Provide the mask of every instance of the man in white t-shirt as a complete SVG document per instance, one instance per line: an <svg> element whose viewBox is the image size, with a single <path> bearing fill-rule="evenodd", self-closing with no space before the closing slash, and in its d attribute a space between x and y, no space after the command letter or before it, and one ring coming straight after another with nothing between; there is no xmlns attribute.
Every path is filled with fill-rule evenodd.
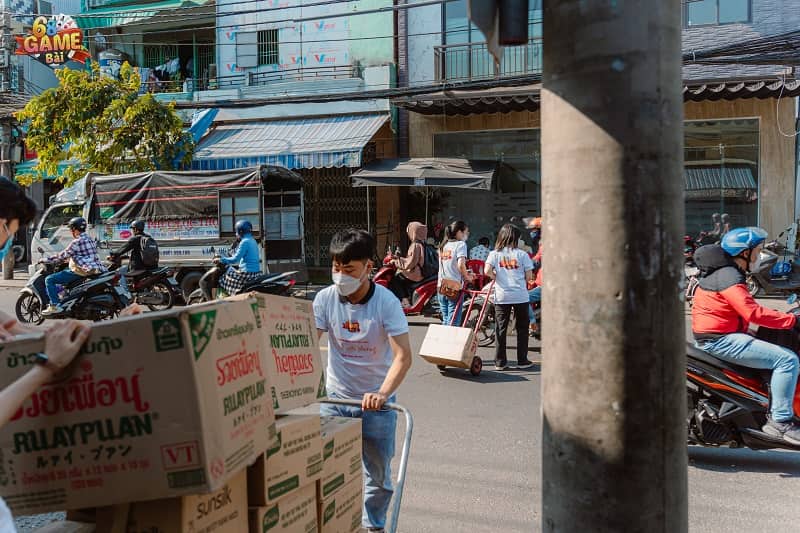
<svg viewBox="0 0 800 533"><path fill-rule="evenodd" d="M375 242L371 235L361 230L345 230L334 235L330 245L333 285L321 291L313 303L316 324L319 334L328 333L327 393L330 398L361 400L361 408L327 405L321 406L321 414L362 418L362 459L365 476L365 492L362 522L367 531L383 531L392 494L391 463L395 448L396 412L383 409L385 403L395 401L395 394L412 364L407 321L399 300L387 289L372 282L369 277L376 253Z"/></svg>

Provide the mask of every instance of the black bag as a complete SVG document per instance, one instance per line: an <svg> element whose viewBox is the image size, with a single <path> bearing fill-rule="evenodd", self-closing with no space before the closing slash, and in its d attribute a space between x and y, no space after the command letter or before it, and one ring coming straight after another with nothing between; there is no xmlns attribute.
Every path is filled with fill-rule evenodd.
<svg viewBox="0 0 800 533"><path fill-rule="evenodd" d="M145 268L154 268L158 267L159 261L159 251L157 241L148 235L142 235L140 238L140 243L142 263Z"/></svg>
<svg viewBox="0 0 800 533"><path fill-rule="evenodd" d="M437 275L439 267L438 252L437 248L432 245L425 243L419 243L423 244L424 250L424 256L423 254L424 261L421 267L422 277L426 279Z"/></svg>

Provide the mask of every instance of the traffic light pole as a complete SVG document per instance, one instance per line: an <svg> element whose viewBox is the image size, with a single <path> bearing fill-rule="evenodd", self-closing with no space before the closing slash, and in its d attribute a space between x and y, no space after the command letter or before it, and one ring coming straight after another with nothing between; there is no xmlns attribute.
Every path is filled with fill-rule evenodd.
<svg viewBox="0 0 800 533"><path fill-rule="evenodd" d="M542 529L546 532L602 532L637 531L678 533L687 531L687 482L684 303L679 295L683 277L681 235L683 226L682 123L680 12L677 3L646 0L611 2L596 0L560 0L544 2L544 79L542 95L542 157L545 265L544 300L546 322L543 352L543 488Z"/></svg>

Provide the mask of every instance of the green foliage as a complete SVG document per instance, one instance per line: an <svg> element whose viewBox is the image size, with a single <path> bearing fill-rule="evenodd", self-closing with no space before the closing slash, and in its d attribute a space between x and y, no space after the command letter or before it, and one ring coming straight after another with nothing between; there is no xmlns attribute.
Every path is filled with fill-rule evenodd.
<svg viewBox="0 0 800 533"><path fill-rule="evenodd" d="M73 160L77 163L67 168L61 179L69 184L83 177L88 171L113 174L154 170L175 170L175 159L180 158L178 166L187 165L191 162L194 145L192 136L183 129L183 124L172 104L166 105L156 100L151 94L139 95L140 79L135 70L125 63L117 80L101 75L96 64L92 72L64 69L56 70L59 86L47 90L32 99L16 116L19 121L28 123L26 142L28 148L37 152L39 161L32 173L18 175L17 180L26 185L48 176L56 176L59 162Z"/></svg>

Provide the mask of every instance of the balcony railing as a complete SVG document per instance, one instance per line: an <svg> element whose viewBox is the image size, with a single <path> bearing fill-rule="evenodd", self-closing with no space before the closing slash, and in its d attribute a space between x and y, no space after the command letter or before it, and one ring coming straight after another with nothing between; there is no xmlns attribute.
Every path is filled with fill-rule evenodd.
<svg viewBox="0 0 800 533"><path fill-rule="evenodd" d="M497 78L542 73L542 39L532 39L525 45L505 48L499 67L495 65L494 59L489 52L486 43L469 43L438 46L434 48L435 75L438 82L458 82Z"/></svg>
<svg viewBox="0 0 800 533"><path fill-rule="evenodd" d="M163 81L145 80L142 88L149 92L191 92L200 90L235 89L243 87L265 87L275 83L343 79L363 78L363 69L356 65L339 65L307 68L290 69L272 72L250 72L226 76L202 77L196 80L191 79L178 81L167 80Z"/></svg>

